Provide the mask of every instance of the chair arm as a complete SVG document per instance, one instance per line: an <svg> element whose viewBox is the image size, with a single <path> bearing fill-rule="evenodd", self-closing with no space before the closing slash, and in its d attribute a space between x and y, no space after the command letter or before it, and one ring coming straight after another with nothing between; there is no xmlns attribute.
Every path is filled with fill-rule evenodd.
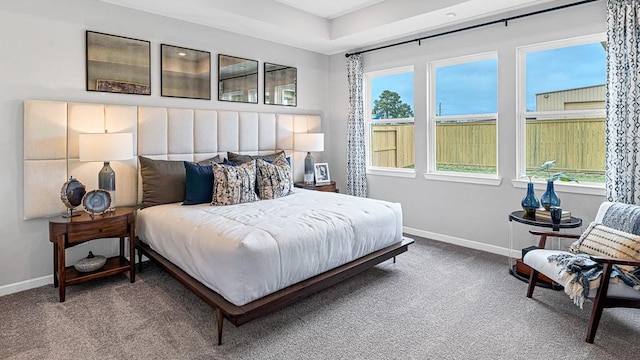
<svg viewBox="0 0 640 360"><path fill-rule="evenodd" d="M547 237L553 237L566 238L577 239L582 235L554 232L541 232L533 230L528 231L533 235L537 235L541 237L540 238L539 243L537 247L540 249L544 249L546 245L546 241Z"/></svg>
<svg viewBox="0 0 640 360"><path fill-rule="evenodd" d="M611 264L620 265L633 266L637 267L640 266L640 261L616 258L601 256L590 256L591 259L596 262L604 264Z"/></svg>

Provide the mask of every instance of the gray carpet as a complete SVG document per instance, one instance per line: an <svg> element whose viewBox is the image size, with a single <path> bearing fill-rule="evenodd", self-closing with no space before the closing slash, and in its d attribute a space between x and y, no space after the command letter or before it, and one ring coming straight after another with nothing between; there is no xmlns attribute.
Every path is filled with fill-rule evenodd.
<svg viewBox="0 0 640 360"><path fill-rule="evenodd" d="M640 311L632 309L606 309L594 344L587 344L584 339L591 303L581 310L562 292L538 288L532 300L525 297L526 284L508 275L506 258L491 254L424 239L417 239L408 252L398 257L396 265L388 261L362 274L275 313L238 327L225 321L222 347L214 345L216 333L214 311L160 269L150 264L132 285L123 275L69 287L66 303L58 303L58 291L49 285L0 298L0 358L5 359L637 359L640 352Z"/></svg>

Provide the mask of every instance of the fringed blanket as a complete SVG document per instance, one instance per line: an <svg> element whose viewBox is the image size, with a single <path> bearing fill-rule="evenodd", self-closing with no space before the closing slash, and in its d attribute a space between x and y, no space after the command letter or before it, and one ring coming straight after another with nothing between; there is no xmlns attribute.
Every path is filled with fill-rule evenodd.
<svg viewBox="0 0 640 360"><path fill-rule="evenodd" d="M600 285L600 281L603 270L603 265L590 259L590 255L582 254L559 254L550 256L546 259L550 262L556 263L562 267L558 275L558 279L565 284L564 289L571 299L582 309L585 298L587 298L590 290L596 288ZM610 277L619 279L636 290L640 290L640 267L628 272L621 269L617 266L613 264L613 269Z"/></svg>

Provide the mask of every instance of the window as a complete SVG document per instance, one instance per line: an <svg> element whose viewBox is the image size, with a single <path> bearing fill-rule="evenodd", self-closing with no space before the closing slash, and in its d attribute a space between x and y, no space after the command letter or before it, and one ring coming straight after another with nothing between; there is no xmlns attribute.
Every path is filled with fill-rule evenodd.
<svg viewBox="0 0 640 360"><path fill-rule="evenodd" d="M429 173L451 173L459 175L479 177L497 177L497 73L498 69L496 52L429 63L430 94L429 99L430 140Z"/></svg>
<svg viewBox="0 0 640 360"><path fill-rule="evenodd" d="M404 171L413 173L414 163L414 128L413 67L404 67L393 69L371 72L364 74L365 84L365 115L366 126L367 152L367 169L391 169L399 172Z"/></svg>
<svg viewBox="0 0 640 360"><path fill-rule="evenodd" d="M604 34L518 48L519 72L519 144L518 149L519 173L538 178L546 178L546 173L538 171L541 164L547 161L556 160L554 171L560 171L571 175L581 182L604 183L605 146L606 54Z"/></svg>

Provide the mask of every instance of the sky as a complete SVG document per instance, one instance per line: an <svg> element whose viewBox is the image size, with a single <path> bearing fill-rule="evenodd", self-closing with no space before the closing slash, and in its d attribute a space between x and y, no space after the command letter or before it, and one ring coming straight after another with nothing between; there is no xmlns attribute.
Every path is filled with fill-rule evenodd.
<svg viewBox="0 0 640 360"><path fill-rule="evenodd" d="M382 77L374 78L371 83L372 91L372 102L371 107L373 110L373 101L379 98L380 94L385 90L390 90L399 94L402 101L410 105L412 110L414 109L413 82L413 72L406 72Z"/></svg>
<svg viewBox="0 0 640 360"><path fill-rule="evenodd" d="M588 44L528 53L526 60L526 106L528 111L535 111L535 94L539 93L605 84L606 78L606 52L600 43ZM442 115L481 114L497 112L497 82L496 78L498 62L494 59L436 68L436 101L437 111ZM378 78L372 80L372 103L385 90L396 91L401 97L402 101L409 104L414 110L413 85L413 73L405 73Z"/></svg>

